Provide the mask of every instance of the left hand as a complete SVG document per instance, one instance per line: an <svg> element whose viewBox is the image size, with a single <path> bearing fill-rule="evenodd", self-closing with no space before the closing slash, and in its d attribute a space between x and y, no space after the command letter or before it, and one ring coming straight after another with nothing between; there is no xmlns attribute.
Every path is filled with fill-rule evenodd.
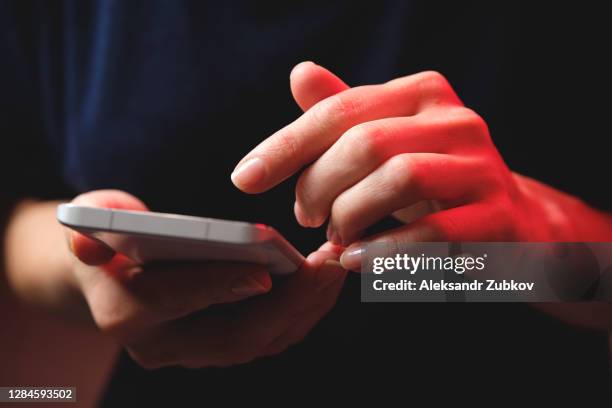
<svg viewBox="0 0 612 408"><path fill-rule="evenodd" d="M227 261L191 262L154 262L141 265L112 250L104 244L78 232L65 228L68 245L53 248L60 253L43 259L63 258L68 260L65 269L64 287L70 285L87 303L91 317L100 330L123 346L137 363L146 368L158 368L175 365L196 368L215 366L220 367L246 363L260 357L277 354L303 339L323 316L333 307L342 288L346 273L337 262L341 249L327 242L306 258L300 269L286 279L277 281L273 291L270 275L263 265ZM104 208L118 208L136 211L148 211L147 206L129 193L117 190L97 190L79 195L73 202L81 205ZM51 215L55 227L59 227L53 211Z"/></svg>
<svg viewBox="0 0 612 408"><path fill-rule="evenodd" d="M319 227L329 218L327 237L330 242L344 246L352 245L342 256L343 267L351 269L359 268L362 243L356 242L367 227L386 216L393 214L408 225L374 237L378 241L387 241L391 244L416 241L504 241L549 239L547 223L531 221L538 212L522 186L531 182L509 171L492 142L486 123L477 113L465 107L444 77L436 72L424 72L396 79L383 84L350 88L327 70L312 63L301 63L292 71L291 84L294 97L305 113L295 121L266 139L243 158L232 175L233 184L247 193L260 193L271 188L306 166L298 181L296 189L295 216L302 226Z"/></svg>

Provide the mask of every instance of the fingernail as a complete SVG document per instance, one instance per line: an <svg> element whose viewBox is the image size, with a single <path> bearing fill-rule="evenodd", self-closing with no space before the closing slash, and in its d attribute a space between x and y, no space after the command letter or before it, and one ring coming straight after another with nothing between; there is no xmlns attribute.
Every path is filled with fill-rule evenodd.
<svg viewBox="0 0 612 408"><path fill-rule="evenodd" d="M362 247L356 247L347 249L343 252L340 258L340 262L343 267L350 270L357 271L361 269L361 264L363 255L366 250Z"/></svg>
<svg viewBox="0 0 612 408"><path fill-rule="evenodd" d="M235 169L231 175L232 182L239 188L247 188L260 182L265 176L266 170L262 159L255 157L241 164Z"/></svg>
<svg viewBox="0 0 612 408"><path fill-rule="evenodd" d="M269 290L254 278L250 276L246 276L238 279L233 284L231 288L232 293L239 296L243 297L247 297L265 293Z"/></svg>
<svg viewBox="0 0 612 408"><path fill-rule="evenodd" d="M318 272L318 281L316 289L316 292L321 292L328 288L334 284L345 275L341 265L338 261L332 259L328 259L323 263Z"/></svg>

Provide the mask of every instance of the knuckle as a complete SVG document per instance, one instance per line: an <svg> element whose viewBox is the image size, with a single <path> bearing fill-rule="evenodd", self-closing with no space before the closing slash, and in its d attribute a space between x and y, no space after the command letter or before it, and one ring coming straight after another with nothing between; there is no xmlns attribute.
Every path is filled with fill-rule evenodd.
<svg viewBox="0 0 612 408"><path fill-rule="evenodd" d="M346 117L354 114L356 110L356 106L353 100L345 95L341 94L336 94L328 98L328 113L333 117Z"/></svg>
<svg viewBox="0 0 612 408"><path fill-rule="evenodd" d="M449 114L448 125L456 136L480 144L489 140L489 130L486 122L481 116L470 108L460 107Z"/></svg>
<svg viewBox="0 0 612 408"><path fill-rule="evenodd" d="M423 190L423 184L424 180L420 177L420 172L418 167L409 153L392 157L389 161L387 170L388 174L387 180L389 180L390 186L393 191L402 192L406 194L420 194Z"/></svg>
<svg viewBox="0 0 612 408"><path fill-rule="evenodd" d="M385 128L382 124L374 122L364 122L353 127L345 134L346 138L349 142L352 153L354 156L356 150L362 157L371 158L375 158L381 155L380 148L382 139L384 138L387 132Z"/></svg>
<svg viewBox="0 0 612 408"><path fill-rule="evenodd" d="M452 89L447 79L438 71L431 70L429 71L425 71L418 74L419 76L420 87L422 92L427 95L443 95L447 93Z"/></svg>
<svg viewBox="0 0 612 408"><path fill-rule="evenodd" d="M423 80L432 81L434 82L439 81L446 81L446 79L443 74L442 75L439 71L433 70L428 70L421 72L421 76Z"/></svg>
<svg viewBox="0 0 612 408"><path fill-rule="evenodd" d="M318 122L323 126L329 126L329 124L339 121L341 122L348 117L354 116L358 108L354 100L343 94L335 94L323 100L312 108L313 114Z"/></svg>
<svg viewBox="0 0 612 408"><path fill-rule="evenodd" d="M342 105L338 101L339 98L335 95L334 95L318 103L312 107L310 111L314 118L317 124L322 127L328 126L329 123L332 118L339 113L338 111Z"/></svg>
<svg viewBox="0 0 612 408"><path fill-rule="evenodd" d="M470 138L473 138L477 141L489 140L488 126L485 120L477 113L471 109L466 107L461 107L454 126L459 129L461 133Z"/></svg>
<svg viewBox="0 0 612 408"><path fill-rule="evenodd" d="M455 148L462 148L468 146L472 147L474 144L478 145L491 143L487 123L480 115L471 109L463 106L454 106L450 107L444 107L442 111L434 112L430 113L426 118L427 123L436 128L456 141L460 139L462 143L458 144Z"/></svg>

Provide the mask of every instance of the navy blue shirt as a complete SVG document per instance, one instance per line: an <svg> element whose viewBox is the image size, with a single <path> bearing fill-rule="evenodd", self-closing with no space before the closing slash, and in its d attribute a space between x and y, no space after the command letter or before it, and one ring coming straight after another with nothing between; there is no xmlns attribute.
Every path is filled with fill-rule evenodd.
<svg viewBox="0 0 612 408"><path fill-rule="evenodd" d="M584 181L602 171L603 157L591 144L576 145L568 136L575 135L594 142L601 123L567 120L560 124L559 117L581 118L597 109L561 102L560 89L569 102L581 96L582 87L569 80L573 68L595 65L582 37L562 36L566 26L549 20L545 30L539 30L543 15L509 6L502 10L483 5L401 1L353 2L220 2L158 1L44 2L0 2L0 42L3 59L0 69L0 128L7 152L26 167L17 175L3 162L4 195L16 198L28 196L63 197L94 189L118 187L140 197L154 210L262 222L275 226L305 254L324 241L322 230L304 230L294 221L292 211L295 177L263 195L249 196L236 191L228 177L238 160L260 141L298 116L300 112L289 93L288 74L295 64L307 58L333 70L350 85L380 82L426 69L435 69L445 74L464 102L486 118L495 142L512 169L543 180L603 207L611 208L610 194ZM574 384L578 381L600 381L609 370L606 335L566 326L526 305L426 304L360 304L358 278L350 276L336 306L301 344L282 354L234 368L193 370L170 368L147 373L123 356L107 394L107 403L159 401L176 396L206 398L231 394L235 399L272 398L269 394L255 396L245 390L291 391L296 395L327 390L347 401L384 384L391 372L398 384L494 384L510 381L520 384ZM591 158L569 168L566 163L582 156ZM366 389L350 388L371 381Z"/></svg>

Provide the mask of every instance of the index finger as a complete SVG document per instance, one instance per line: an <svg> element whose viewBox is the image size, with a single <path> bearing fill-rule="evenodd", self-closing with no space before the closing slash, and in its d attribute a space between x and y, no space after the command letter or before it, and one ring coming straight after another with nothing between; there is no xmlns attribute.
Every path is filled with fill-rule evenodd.
<svg viewBox="0 0 612 408"><path fill-rule="evenodd" d="M424 72L390 81L384 84L364 86L349 89L329 97L319 102L293 122L275 133L257 146L241 160L232 174L232 181L241 190L248 193L260 193L272 188L323 154L343 133L357 124L383 118L413 115L431 102L439 103L452 94L450 86L440 74L429 72Z"/></svg>

